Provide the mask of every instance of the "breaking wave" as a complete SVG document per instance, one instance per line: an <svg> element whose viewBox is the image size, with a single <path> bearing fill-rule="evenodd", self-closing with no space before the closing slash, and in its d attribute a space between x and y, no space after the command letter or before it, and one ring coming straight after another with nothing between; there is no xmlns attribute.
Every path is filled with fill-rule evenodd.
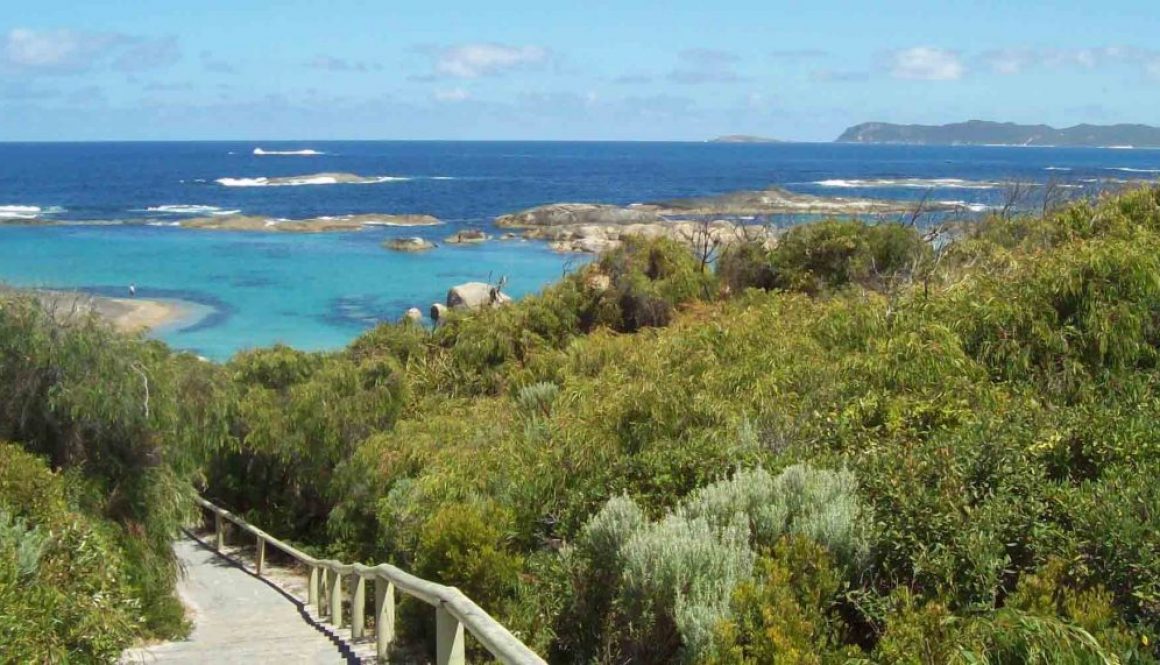
<svg viewBox="0 0 1160 665"><path fill-rule="evenodd" d="M215 215L236 214L241 211L233 210L224 210L218 206L190 204L192 205L168 205L152 206L145 209L146 212L150 212L177 215Z"/></svg>
<svg viewBox="0 0 1160 665"><path fill-rule="evenodd" d="M958 200L939 201L943 205L953 206L973 212L984 212L995 208L993 206L981 203L976 203Z"/></svg>
<svg viewBox="0 0 1160 665"><path fill-rule="evenodd" d="M233 178L219 178L215 180L218 184L228 187L263 187L286 186L327 185L342 184L377 184L382 183L407 181L411 178L388 176L357 176L349 174L320 174L304 176L277 177Z"/></svg>
<svg viewBox="0 0 1160 665"><path fill-rule="evenodd" d="M268 150L258 147L253 150L252 154L256 156L317 156L326 154L326 153L312 149L292 150L288 151Z"/></svg>
<svg viewBox="0 0 1160 665"><path fill-rule="evenodd" d="M992 189L1001 187L1004 183L980 181L972 181L955 178L935 178L931 179L917 178L876 178L874 179L831 179L816 181L812 183L823 187L840 188L908 188L931 189Z"/></svg>
<svg viewBox="0 0 1160 665"><path fill-rule="evenodd" d="M57 206L51 206L44 208L38 206L24 205L0 205L0 218L9 219L35 219L44 214L53 214L65 212L64 208Z"/></svg>
<svg viewBox="0 0 1160 665"><path fill-rule="evenodd" d="M1138 173L1160 173L1160 169L1147 169L1143 168L1121 167L1109 167L1105 170L1111 170L1123 172Z"/></svg>

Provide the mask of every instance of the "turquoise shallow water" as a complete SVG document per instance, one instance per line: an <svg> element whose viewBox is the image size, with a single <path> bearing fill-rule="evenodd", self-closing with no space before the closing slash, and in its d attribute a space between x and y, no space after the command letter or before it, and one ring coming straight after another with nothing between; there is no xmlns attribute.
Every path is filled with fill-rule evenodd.
<svg viewBox="0 0 1160 665"><path fill-rule="evenodd" d="M174 346L222 361L239 349L283 343L310 350L338 348L378 321L398 319L408 307L417 306L426 313L430 303L444 300L448 286L468 281L488 281L510 274L507 291L518 298L557 278L578 259L557 254L536 243L494 242L477 247L446 246L421 254L404 254L382 249L371 235L387 238L392 231L368 230L360 233L307 235L193 231L173 228L132 226L0 227L0 280L18 286L79 289L125 298L129 283L137 284L137 297L182 299L204 305L210 313L195 325L158 331L158 336Z"/></svg>
<svg viewBox="0 0 1160 665"><path fill-rule="evenodd" d="M625 204L777 186L808 194L947 201L983 208L1003 202L1005 183L1063 182L1077 191L1109 181L1114 184L1160 178L1160 150L1133 150L808 144L448 142L145 142L137 143L0 143L0 217L66 223L70 226L0 227L0 281L15 285L83 289L121 297L134 282L141 297L192 301L209 314L196 325L157 331L163 340L215 359L227 358L238 349L283 342L305 349L338 348L379 321L398 319L409 306L425 310L454 284L510 276L508 291L517 296L536 291L585 258L552 254L543 244L495 242L473 247L444 247L417 255L396 254L379 247L385 237L418 235L437 242L461 229L479 229L498 236L494 217L540 204L569 201ZM225 212L289 219L365 213L419 213L437 216L444 226L406 229L374 228L361 233L305 235L195 231L164 226L188 217ZM377 184L260 186L261 179L327 173L349 173L371 178ZM255 156L256 146L268 151L318 150L314 156ZM781 226L803 221L799 215L769 220Z"/></svg>

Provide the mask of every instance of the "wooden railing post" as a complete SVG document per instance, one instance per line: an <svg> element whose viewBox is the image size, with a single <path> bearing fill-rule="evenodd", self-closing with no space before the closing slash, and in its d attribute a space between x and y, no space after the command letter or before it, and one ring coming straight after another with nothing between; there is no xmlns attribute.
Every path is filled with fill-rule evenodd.
<svg viewBox="0 0 1160 665"><path fill-rule="evenodd" d="M353 588L351 592L352 620L351 625L352 635L352 639L360 639L364 637L365 631L365 578L360 574L356 573Z"/></svg>
<svg viewBox="0 0 1160 665"><path fill-rule="evenodd" d="M329 619L331 624L337 629L342 628L343 624L342 601L342 576L338 571L334 571L328 576L331 580L329 610Z"/></svg>
<svg viewBox="0 0 1160 665"><path fill-rule="evenodd" d="M223 519L220 513L214 511L215 529L215 547L218 552L222 552L224 545L224 532Z"/></svg>
<svg viewBox="0 0 1160 665"><path fill-rule="evenodd" d="M464 630L462 625L457 618L445 610L442 606L437 606L436 611L436 665L465 665L465 651Z"/></svg>
<svg viewBox="0 0 1160 665"><path fill-rule="evenodd" d="M389 654L389 650L395 636L395 587L393 583L384 577L375 577L376 651L379 661L385 661Z"/></svg>
<svg viewBox="0 0 1160 665"><path fill-rule="evenodd" d="M315 609L321 616L321 603L319 591L319 566L310 566L308 590L308 604L313 605Z"/></svg>
<svg viewBox="0 0 1160 665"><path fill-rule="evenodd" d="M266 542L264 538L259 537L257 545L256 568L256 574L260 577L263 573L265 564L266 552Z"/></svg>

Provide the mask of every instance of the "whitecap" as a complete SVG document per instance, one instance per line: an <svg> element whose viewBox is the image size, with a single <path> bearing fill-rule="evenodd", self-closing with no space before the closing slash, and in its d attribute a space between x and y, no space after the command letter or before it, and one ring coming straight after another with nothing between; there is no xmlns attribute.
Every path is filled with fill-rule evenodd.
<svg viewBox="0 0 1160 665"><path fill-rule="evenodd" d="M0 206L0 218L11 219L35 219L44 214L55 214L65 212L64 208L59 206L39 207L41 206L8 204Z"/></svg>
<svg viewBox="0 0 1160 665"><path fill-rule="evenodd" d="M1160 173L1160 169L1150 169L1126 167L1109 167L1105 170L1112 170L1124 172L1139 173Z"/></svg>
<svg viewBox="0 0 1160 665"><path fill-rule="evenodd" d="M938 202L943 205L952 206L974 212L984 212L988 210L994 209L994 206L980 203L974 203L961 200L948 200Z"/></svg>
<svg viewBox="0 0 1160 665"><path fill-rule="evenodd" d="M335 175L331 174L317 174L313 175L277 177L229 178L219 178L214 181L226 187L268 187L346 184L375 184L393 182L406 182L412 178L393 176L355 176L344 174Z"/></svg>
<svg viewBox="0 0 1160 665"><path fill-rule="evenodd" d="M841 188L909 188L932 189L991 189L1003 186L1000 182L971 181L955 178L872 178L868 179L829 179L812 182L822 187Z"/></svg>
<svg viewBox="0 0 1160 665"><path fill-rule="evenodd" d="M295 150L287 151L265 150L259 146L253 150L252 154L256 156L317 156L326 154L327 153L311 149Z"/></svg>
<svg viewBox="0 0 1160 665"><path fill-rule="evenodd" d="M168 214L192 215L215 214L219 214L221 210L219 207L210 205L186 204L174 204L168 205L151 206L145 209L146 212L152 212Z"/></svg>
<svg viewBox="0 0 1160 665"><path fill-rule="evenodd" d="M1052 171L1072 171L1072 168L1068 167L1048 166L1043 170Z"/></svg>

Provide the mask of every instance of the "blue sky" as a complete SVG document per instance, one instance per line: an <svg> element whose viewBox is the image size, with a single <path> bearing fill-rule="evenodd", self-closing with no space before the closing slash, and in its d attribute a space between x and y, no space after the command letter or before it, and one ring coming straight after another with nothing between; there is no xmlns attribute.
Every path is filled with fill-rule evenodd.
<svg viewBox="0 0 1160 665"><path fill-rule="evenodd" d="M831 140L848 125L870 120L939 123L977 118L1054 124L1133 122L1160 124L1160 46L1154 37L1159 18L1154 0L971 2L781 3L768 0L555 2L517 0L397 2L351 0L41 1L4 0L0 20L0 140L207 139L578 139L698 140L726 133L751 133L793 140Z"/></svg>

